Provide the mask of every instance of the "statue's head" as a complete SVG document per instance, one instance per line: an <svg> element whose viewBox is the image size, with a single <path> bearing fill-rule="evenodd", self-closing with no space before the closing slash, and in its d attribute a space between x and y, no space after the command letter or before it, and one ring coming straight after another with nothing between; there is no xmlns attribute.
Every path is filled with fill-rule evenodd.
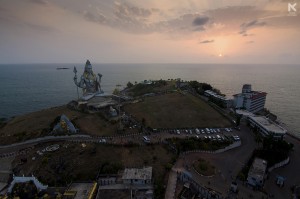
<svg viewBox="0 0 300 199"><path fill-rule="evenodd" d="M91 74L93 73L92 68L92 66L89 60L87 60L85 65L85 69L84 72Z"/></svg>

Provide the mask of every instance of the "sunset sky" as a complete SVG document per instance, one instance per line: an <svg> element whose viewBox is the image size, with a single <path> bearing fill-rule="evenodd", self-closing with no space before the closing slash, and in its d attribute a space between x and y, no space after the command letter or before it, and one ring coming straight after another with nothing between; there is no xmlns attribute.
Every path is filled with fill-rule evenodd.
<svg viewBox="0 0 300 199"><path fill-rule="evenodd" d="M121 1L105 0L0 0L0 63L80 63L88 59L95 63L283 63L300 64L300 2L283 0L125 0ZM288 3L295 4L296 12L288 10Z"/></svg>

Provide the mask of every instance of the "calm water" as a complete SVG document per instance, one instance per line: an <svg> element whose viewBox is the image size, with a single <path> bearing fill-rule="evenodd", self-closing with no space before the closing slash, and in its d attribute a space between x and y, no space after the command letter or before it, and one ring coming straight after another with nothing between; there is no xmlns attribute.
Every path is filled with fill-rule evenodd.
<svg viewBox="0 0 300 199"><path fill-rule="evenodd" d="M220 90L228 96L241 92L242 85L245 83L251 83L253 89L268 92L267 98L266 107L276 114L285 123L300 137L300 65L233 65L211 64L93 64L94 73L102 73L102 89L106 92L112 92L117 83L125 86L128 81L137 82L147 79L163 79L180 78L184 80L195 80L209 83ZM0 117L9 117L35 111L53 106L65 104L71 100L77 98L76 88L73 81L73 66L77 66L78 75L81 75L83 70L83 64L34 64L32 65L0 65ZM56 70L57 67L70 67L70 70Z"/></svg>

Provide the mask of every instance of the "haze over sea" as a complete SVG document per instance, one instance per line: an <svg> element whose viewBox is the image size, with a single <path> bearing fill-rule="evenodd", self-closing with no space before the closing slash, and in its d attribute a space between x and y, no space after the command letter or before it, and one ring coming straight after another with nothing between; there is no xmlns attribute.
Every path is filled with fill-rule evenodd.
<svg viewBox="0 0 300 199"><path fill-rule="evenodd" d="M103 74L101 85L103 90L108 93L111 93L118 83L125 87L128 81L135 82L139 82L146 79L169 79L180 78L183 80L196 80L200 82L206 82L219 89L230 98L234 94L241 92L242 85L246 83L252 84L252 89L267 92L266 108L277 115L280 120L286 124L293 133L300 137L300 65L257 65L235 64L93 64L93 72ZM66 104L73 99L77 99L77 92L73 80L74 75L73 70L73 66L77 67L79 78L83 71L84 63L80 64L30 64L8 65L0 65L0 117L8 117L15 116L55 106ZM69 70L57 70L56 67L69 67Z"/></svg>

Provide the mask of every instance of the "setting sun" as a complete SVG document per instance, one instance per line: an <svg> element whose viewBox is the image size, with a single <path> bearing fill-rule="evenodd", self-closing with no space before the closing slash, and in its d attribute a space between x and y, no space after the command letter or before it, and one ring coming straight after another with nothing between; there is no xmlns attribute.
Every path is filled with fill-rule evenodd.
<svg viewBox="0 0 300 199"><path fill-rule="evenodd" d="M223 57L223 54L221 53L220 52L218 56L220 57Z"/></svg>

